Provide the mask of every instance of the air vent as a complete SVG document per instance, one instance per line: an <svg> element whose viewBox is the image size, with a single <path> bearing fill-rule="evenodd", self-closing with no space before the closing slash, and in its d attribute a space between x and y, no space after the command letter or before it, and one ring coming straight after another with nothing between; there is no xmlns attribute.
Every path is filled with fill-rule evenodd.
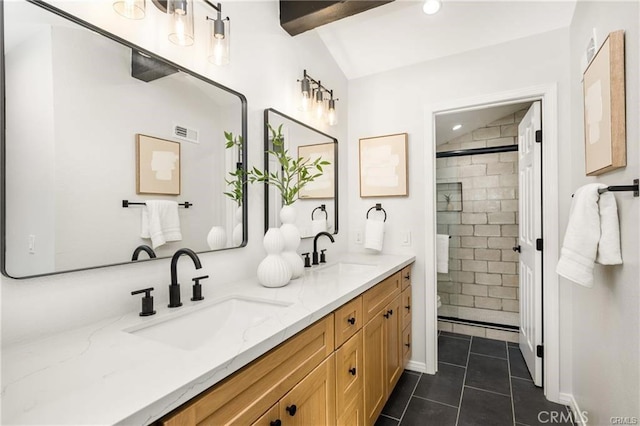
<svg viewBox="0 0 640 426"><path fill-rule="evenodd" d="M184 126L178 125L174 125L173 130L173 134L176 138L193 143L199 143L198 136L198 131Z"/></svg>

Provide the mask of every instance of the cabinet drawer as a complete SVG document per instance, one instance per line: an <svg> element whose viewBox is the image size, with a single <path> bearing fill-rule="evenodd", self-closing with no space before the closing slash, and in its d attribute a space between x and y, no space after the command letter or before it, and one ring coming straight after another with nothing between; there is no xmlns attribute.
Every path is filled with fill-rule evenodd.
<svg viewBox="0 0 640 426"><path fill-rule="evenodd" d="M400 294L400 284L401 274L398 272L365 292L362 297L364 323L366 324L369 321L397 296Z"/></svg>
<svg viewBox="0 0 640 426"><path fill-rule="evenodd" d="M411 322L404 329L402 335L402 347L403 365L405 368L411 357L412 350L411 331Z"/></svg>
<svg viewBox="0 0 640 426"><path fill-rule="evenodd" d="M401 289L404 291L407 287L411 285L411 270L412 266L410 265L401 270L401 278L402 282Z"/></svg>
<svg viewBox="0 0 640 426"><path fill-rule="evenodd" d="M411 321L412 304L412 300L411 285L404 290L402 292L401 310L402 314L402 328L404 329Z"/></svg>
<svg viewBox="0 0 640 426"><path fill-rule="evenodd" d="M363 385L363 348L362 331L359 331L340 347L336 352L336 410L338 418L342 416L347 412L347 407L358 395L362 393Z"/></svg>
<svg viewBox="0 0 640 426"><path fill-rule="evenodd" d="M338 348L359 330L363 326L362 313L362 297L357 297L334 312L335 326L335 347Z"/></svg>
<svg viewBox="0 0 640 426"><path fill-rule="evenodd" d="M253 423L334 351L334 317L330 314L226 379L165 418L162 423L166 425L182 425L181 418L193 419L187 424L227 425L232 424L246 425Z"/></svg>

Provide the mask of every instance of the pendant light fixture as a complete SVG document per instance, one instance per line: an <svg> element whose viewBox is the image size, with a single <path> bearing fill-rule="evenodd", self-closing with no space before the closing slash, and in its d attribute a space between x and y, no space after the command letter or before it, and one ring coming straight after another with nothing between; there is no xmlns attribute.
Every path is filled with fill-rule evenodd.
<svg viewBox="0 0 640 426"><path fill-rule="evenodd" d="M145 0L117 0L113 2L113 7L116 12L120 15L126 18L135 20L139 20L144 18L146 13L145 8Z"/></svg>
<svg viewBox="0 0 640 426"><path fill-rule="evenodd" d="M337 118L335 106L336 99L334 99L333 90L327 89L321 82L314 79L304 70L302 79L297 81L300 82L301 97L300 102L300 110L304 111L308 111L313 107L317 120L326 117L328 124L332 126L337 124ZM329 94L329 98L325 100L325 93Z"/></svg>
<svg viewBox="0 0 640 426"><path fill-rule="evenodd" d="M168 40L179 46L190 46L194 44L194 13L193 0L153 0L153 4L161 11L169 15L169 21ZM215 10L217 14L215 18L206 17L209 27L208 60L217 65L227 65L230 60L230 21L229 17L222 18L221 3L214 4L207 0L202 1ZM113 5L114 10L120 15L129 19L143 19L145 15L145 0L114 0Z"/></svg>

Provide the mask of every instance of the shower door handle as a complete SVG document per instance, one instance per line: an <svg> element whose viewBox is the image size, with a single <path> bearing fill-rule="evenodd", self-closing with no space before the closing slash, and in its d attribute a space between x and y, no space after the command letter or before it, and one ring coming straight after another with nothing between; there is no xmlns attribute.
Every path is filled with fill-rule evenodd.
<svg viewBox="0 0 640 426"><path fill-rule="evenodd" d="M518 245L516 246L515 246L512 248L514 252L516 252L520 253L521 251L521 247L522 246Z"/></svg>

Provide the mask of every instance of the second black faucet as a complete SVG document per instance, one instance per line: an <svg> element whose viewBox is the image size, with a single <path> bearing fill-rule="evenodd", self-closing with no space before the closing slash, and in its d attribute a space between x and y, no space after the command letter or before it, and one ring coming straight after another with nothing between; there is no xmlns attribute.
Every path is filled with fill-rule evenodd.
<svg viewBox="0 0 640 426"><path fill-rule="evenodd" d="M324 232L320 232L314 237L314 241L313 245L314 249L312 255L312 263L313 265L317 265L320 263L318 259L319 255L317 248L317 242L319 238L319 237L324 236L323 235L328 237L333 244L335 241L333 237L330 233L323 231ZM324 256L324 251L326 250L321 250L323 251L323 255L321 261L323 264L326 260Z"/></svg>
<svg viewBox="0 0 640 426"><path fill-rule="evenodd" d="M181 306L180 287L179 283L177 281L177 263L180 256L185 255L189 256L192 260L196 269L201 269L202 267L200 260L197 255L193 250L186 248L182 248L175 252L171 260L171 283L169 287L169 303L168 307L172 308ZM202 300L201 289L199 281L201 279L208 278L208 276L203 276L194 281L194 298L191 300Z"/></svg>

